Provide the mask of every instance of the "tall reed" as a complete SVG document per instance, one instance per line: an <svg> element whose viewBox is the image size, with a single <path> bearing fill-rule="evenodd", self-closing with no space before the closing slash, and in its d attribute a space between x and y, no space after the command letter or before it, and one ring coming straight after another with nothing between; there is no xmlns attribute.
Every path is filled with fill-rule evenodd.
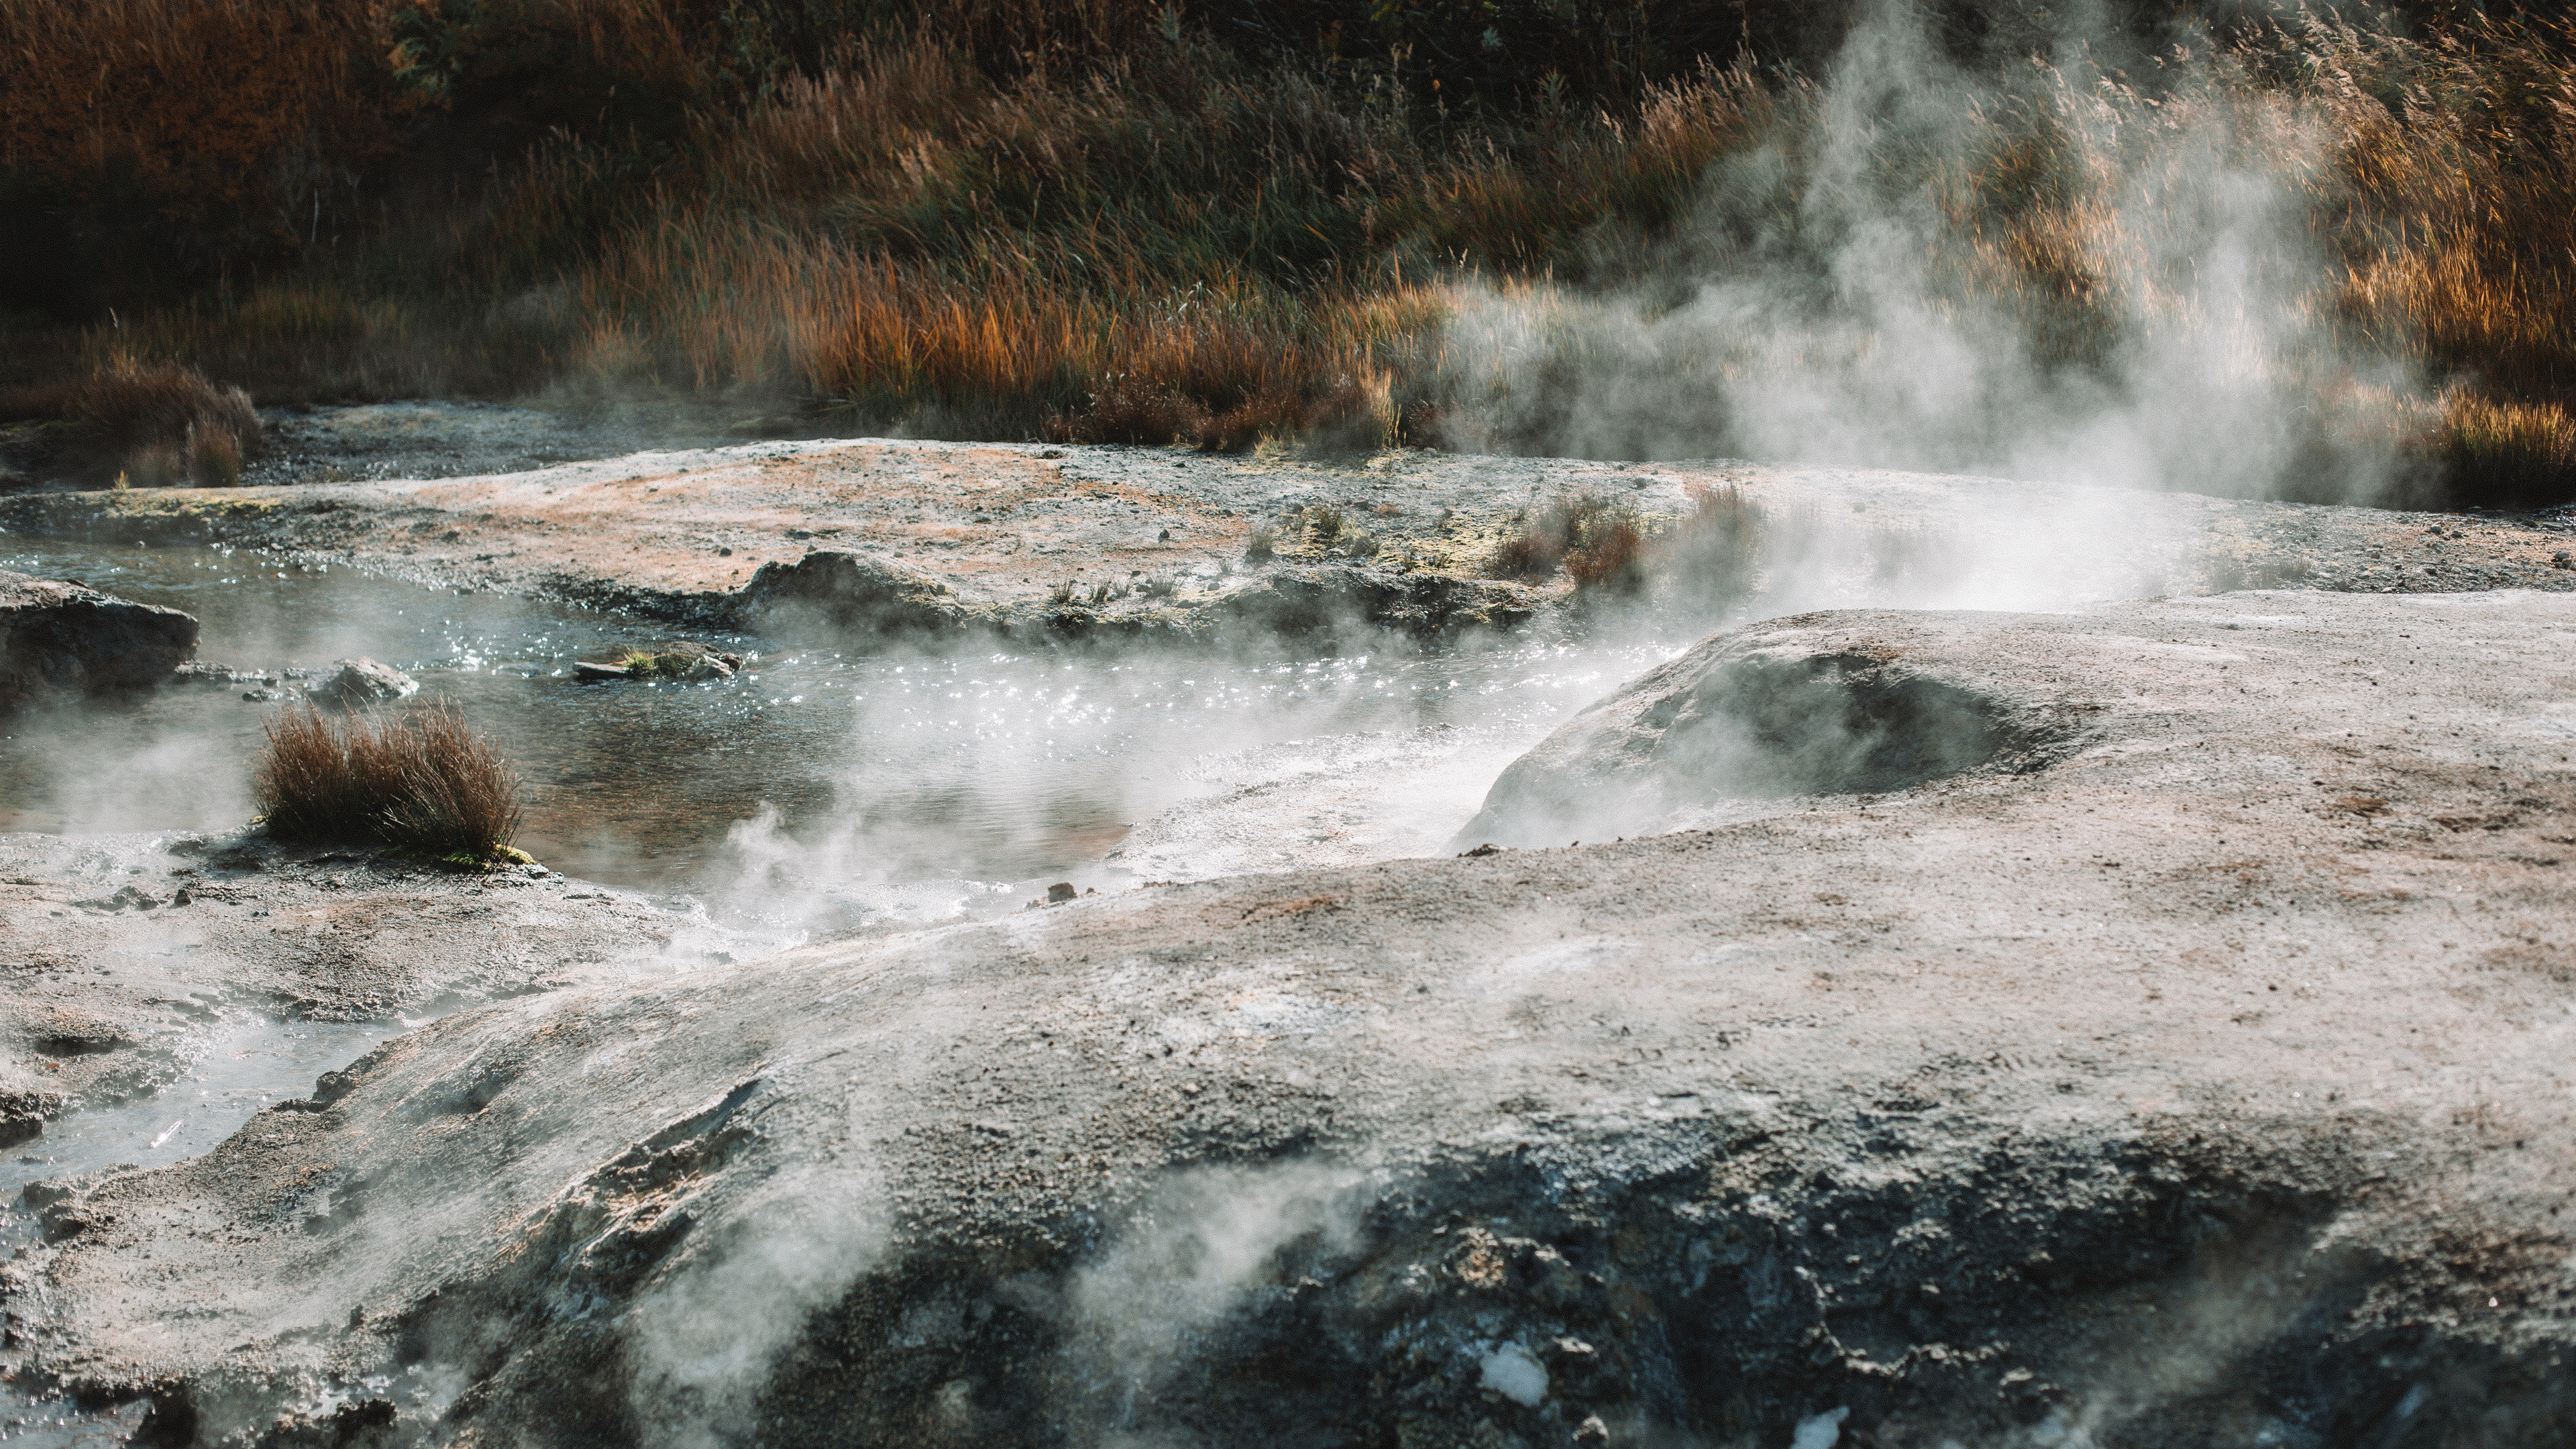
<svg viewBox="0 0 2576 1449"><path fill-rule="evenodd" d="M1655 0L1656 38L1594 42L1533 11L1489 46L1429 8L1211 3L1184 27L1144 0L953 0L912 8L837 0L495 0L469 7L319 0L0 0L0 204L23 256L77 255L91 269L46 293L89 299L84 362L176 358L274 400L423 394L686 397L808 409L933 433L1179 441L1220 448L1313 433L1429 442L1464 398L1442 332L1452 283L1672 295L1807 224L1790 204L1761 226L1712 234L1704 208L1714 174L1798 176L1817 156L1819 84L1750 57L1822 58L1844 9L1755 3L1722 35L1691 7ZM2556 19L2460 15L2407 34L2300 16L2230 31L2213 68L2248 106L2291 107L2322 136L2311 226L2338 269L2324 303L2357 338L2430 376L2446 401L2403 418L2403 447L2468 501L2539 503L2576 495L2561 439L2576 379L2576 32ZM2120 342L2104 297L2105 258L2147 247L2065 181L2086 159L2047 108L1995 104L1927 186L1970 247L1954 280L2017 319L2043 357L2088 367ZM1619 18L1583 0L1564 24Z"/></svg>

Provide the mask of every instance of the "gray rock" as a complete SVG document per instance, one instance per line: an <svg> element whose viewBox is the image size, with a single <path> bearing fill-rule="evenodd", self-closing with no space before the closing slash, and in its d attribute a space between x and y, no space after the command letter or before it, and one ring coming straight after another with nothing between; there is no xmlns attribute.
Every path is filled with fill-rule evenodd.
<svg viewBox="0 0 2576 1449"><path fill-rule="evenodd" d="M600 899L570 900L543 870L461 873L377 853L287 845L256 834L240 837L64 837L0 834L0 921L8 922L5 989L0 991L0 1140L74 1103L114 1101L155 1091L204 1055L226 1021L248 1017L355 1022L423 1012L435 1003L489 999L547 985L649 972L671 955L674 940L735 941L677 916Z"/></svg>
<svg viewBox="0 0 2576 1449"><path fill-rule="evenodd" d="M411 676L368 657L337 660L337 672L327 681L309 688L311 698L349 708L393 701L416 693L420 686Z"/></svg>
<svg viewBox="0 0 2576 1449"><path fill-rule="evenodd" d="M198 620L180 611L136 603L93 590L74 581L54 581L0 571L0 711L47 699L97 696L149 688L167 681L195 652L199 631Z"/></svg>
<svg viewBox="0 0 2576 1449"><path fill-rule="evenodd" d="M2212 1444L2216 1425L2288 1443L2554 1445L2574 1415L2576 1100L2566 1089L2572 906L2563 841L2576 798L2558 679L2576 670L2576 600L2524 594L2387 599L2299 592L2125 606L2072 615L1818 616L1755 631L1793 698L1868 699L1917 677L1968 691L2061 750L2037 769L1951 746L1941 710L1898 715L1868 749L1801 753L1809 784L1869 779L1888 793L1774 798L1707 832L1136 891L1087 905L497 1002L396 1039L192 1163L83 1182L46 1208L55 1239L10 1268L47 1317L18 1351L87 1395L154 1394L158 1438L285 1445L334 1433L315 1403L378 1403L388 1441L893 1445L1733 1443Z"/></svg>
<svg viewBox="0 0 2576 1449"><path fill-rule="evenodd" d="M1991 631L1993 615L1877 612L1788 618L1722 634L1638 678L1575 717L1503 772L1479 812L1449 847L1546 845L1670 830L1731 802L1797 796L1885 793L1969 773L2036 769L2071 751L2083 738L2085 711L2067 703L2086 689L2080 677L2045 672L2045 661L1946 646Z"/></svg>

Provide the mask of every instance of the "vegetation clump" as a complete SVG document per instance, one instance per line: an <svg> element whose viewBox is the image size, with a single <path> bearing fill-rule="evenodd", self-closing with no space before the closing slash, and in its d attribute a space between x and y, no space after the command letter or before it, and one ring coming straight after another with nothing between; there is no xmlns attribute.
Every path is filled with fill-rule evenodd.
<svg viewBox="0 0 2576 1449"><path fill-rule="evenodd" d="M65 454L102 478L121 472L136 486L166 486L192 480L203 486L231 486L238 483L244 458L258 455L265 435L249 395L238 387L216 385L193 365L120 355L75 377L42 385L0 389L0 421L50 417L63 424Z"/></svg>
<svg viewBox="0 0 2576 1449"><path fill-rule="evenodd" d="M745 662L743 656L723 653L695 643L684 642L651 648L625 646L614 652L608 662L627 671L629 677L636 679L698 680L731 676Z"/></svg>
<svg viewBox="0 0 2576 1449"><path fill-rule="evenodd" d="M1487 573L1505 578L1542 578L1563 569L1579 588L1632 589L1642 581L1646 523L1634 508L1604 494L1586 491L1555 500L1535 510L1524 509L1513 516L1510 529L1488 562Z"/></svg>
<svg viewBox="0 0 2576 1449"><path fill-rule="evenodd" d="M1688 511L1659 523L1614 496L1592 491L1579 492L1515 514L1483 570L1492 577L1538 579L1562 572L1579 591L1632 594L1659 580L1697 592L1731 593L1747 585L1758 559L1762 523L1758 512L1737 487L1699 485L1690 490Z"/></svg>
<svg viewBox="0 0 2576 1449"><path fill-rule="evenodd" d="M454 705L438 704L403 715L327 717L310 707L282 712L267 723L265 749L254 778L253 795L267 829L279 838L302 840L370 840L435 858L476 864L515 857L509 846L521 823L520 782L515 770L488 742L472 732Z"/></svg>
<svg viewBox="0 0 2576 1449"><path fill-rule="evenodd" d="M175 476L218 482L259 443L239 381L265 401L537 392L786 402L928 434L1248 448L1268 438L1372 447L1400 442L1590 456L1724 455L1728 410L1662 408L1663 432L1607 433L1577 384L1612 340L1547 336L1560 303L1616 297L1661 316L1698 286L1761 269L1822 296L1859 218L1834 209L1849 195L1931 227L1920 310L1981 319L1983 344L2078 392L2193 320L2170 262L2174 205L2130 206L2137 177L2198 172L2193 137L2221 136L2217 170L2277 179L2295 213L2262 244L2316 259L2270 307L2308 330L2273 369L2326 450L2379 459L2449 502L2534 505L2576 496L2576 106L2576 25L2541 11L2409 2L2376 28L2290 8L2131 5L2095 45L2050 44L2037 7L1586 0L1518 7L1103 0L889 6L880 0L544 0L399 6L355 0L0 0L1 377L23 417L101 417L101 475ZM1826 65L1859 15L1918 14L1933 61L1991 81L1933 137L1894 123L1853 130ZM1765 363L1758 350L1654 358L1650 374L1736 376ZM1633 559L1614 529L1580 566L1601 581L1628 577ZM178 421L135 425L135 390L194 398ZM2296 490L2315 460L2293 439L2267 488ZM1497 407L1495 357L1531 371ZM2381 376L2420 379L2430 407L2401 403ZM2081 51L2104 69L2028 60Z"/></svg>

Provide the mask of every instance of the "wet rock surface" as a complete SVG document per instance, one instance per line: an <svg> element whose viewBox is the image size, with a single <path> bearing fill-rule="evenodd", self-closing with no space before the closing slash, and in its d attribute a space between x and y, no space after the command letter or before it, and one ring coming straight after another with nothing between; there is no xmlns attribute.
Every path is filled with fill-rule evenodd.
<svg viewBox="0 0 2576 1449"><path fill-rule="evenodd" d="M310 688L308 693L310 697L350 709L399 700L417 692L420 684L409 675L369 657L360 656L336 661L336 671Z"/></svg>
<svg viewBox="0 0 2576 1449"><path fill-rule="evenodd" d="M1703 814L1765 797L1889 793L1977 771L2028 772L2079 749L2095 711L2091 682L2107 664L2078 632L2028 618L2002 624L1991 616L1889 612L1787 618L1727 632L1637 679L1568 723L1506 769L1455 845L1535 846L1688 828Z"/></svg>
<svg viewBox="0 0 2576 1449"><path fill-rule="evenodd" d="M364 849L281 846L258 836L0 837L0 1116L29 1125L64 1110L148 1095L170 1081L225 1023L254 1016L344 1022L388 1019L614 975L673 971L701 963L721 934L635 898L523 868L480 874L455 872Z"/></svg>
<svg viewBox="0 0 2576 1449"><path fill-rule="evenodd" d="M1919 679L1971 694L1986 728L2042 721L2054 753L2019 770L1903 732L1956 730L1940 711L1895 711L1861 761L1797 778L1886 791L1751 798L1712 828L1626 842L1273 875L1078 900L1003 920L495 1002L394 1040L193 1162L48 1190L48 1243L9 1270L19 1370L105 1397L148 1391L162 1442L1620 1444L2559 1444L2575 1407L2576 1295L2565 1206L2576 1183L2569 863L2576 858L2575 600L2525 593L2389 598L2285 590L2032 616L1826 616L1761 626L1689 657L1643 700L1753 660L1854 700ZM1647 746L1680 749L1679 713Z"/></svg>
<svg viewBox="0 0 2576 1449"><path fill-rule="evenodd" d="M195 652L199 629L195 619L177 610L135 603L87 588L76 581L48 580L0 571L0 712L51 699L104 695L149 688L168 681Z"/></svg>
<svg viewBox="0 0 2576 1449"><path fill-rule="evenodd" d="M113 540L213 540L445 586L539 595L697 626L771 626L801 618L844 632L908 634L995 630L1029 639L1267 630L1307 639L1359 625L1438 635L1465 628L1509 628L1552 609L1640 603L1613 590L1580 595L1562 573L1497 578L1499 551L1553 501L1587 495L1629 510L1650 530L1690 516L1714 496L1742 499L1762 520L1744 557L1681 562L1649 582L1642 603L1661 608L1667 594L1760 597L1764 614L1861 602L1908 607L2046 607L2061 602L2283 586L2359 592L2452 592L2506 587L2576 591L2569 539L2555 517L2514 520L2256 502L2015 481L1721 461L1634 464L1396 452L1348 462L1267 455L1225 458L1161 448L935 443L867 439L780 441L630 454L486 476L0 497L0 527ZM523 466L541 455L501 449L494 465Z"/></svg>

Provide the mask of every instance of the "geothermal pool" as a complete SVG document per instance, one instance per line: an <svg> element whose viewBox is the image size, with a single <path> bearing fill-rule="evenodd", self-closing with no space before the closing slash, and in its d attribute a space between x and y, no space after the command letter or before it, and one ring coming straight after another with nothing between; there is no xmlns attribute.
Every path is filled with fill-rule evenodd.
<svg viewBox="0 0 2576 1449"><path fill-rule="evenodd" d="M1495 773L1563 718L1704 632L1513 640L1442 651L1388 636L1384 650L1323 656L1181 648L820 648L669 626L551 602L440 589L225 548L105 546L0 538L0 568L83 583L199 618L201 660L274 675L364 653L414 675L425 698L452 700L520 766L528 787L523 847L564 874L704 905L713 918L775 941L1010 911L1057 879L1093 888L1437 851L1472 814ZM250 775L266 719L285 704L244 701L245 686L183 685L133 700L20 716L0 728L0 830L71 834L232 830L251 817ZM36 1229L19 1196L30 1181L178 1161L209 1150L255 1113L418 1022L238 1024L157 1095L68 1113L0 1162L0 1251L28 1241ZM701 684L579 683L573 662L682 636L758 658L735 678ZM0 1442L60 1445L121 1442L139 1423L140 1405L88 1413L0 1385Z"/></svg>
<svg viewBox="0 0 2576 1449"><path fill-rule="evenodd" d="M523 848L565 874L665 895L692 895L735 924L825 931L1019 905L1030 887L1065 878L1087 888L1433 852L1467 819L1500 767L1569 714L1706 632L1503 641L1459 650L1429 650L1388 635L1385 649L1323 657L1171 647L871 649L791 646L753 636L687 631L564 604L451 591L213 547L82 546L7 540L0 568L64 578L199 617L201 659L270 674L364 653L416 676L424 698L451 699L521 767L529 788ZM250 769L274 704L244 702L242 686L189 685L143 699L13 720L0 761L0 830L81 833L232 829L251 817ZM698 684L576 681L573 662L682 636L758 657L738 678Z"/></svg>

